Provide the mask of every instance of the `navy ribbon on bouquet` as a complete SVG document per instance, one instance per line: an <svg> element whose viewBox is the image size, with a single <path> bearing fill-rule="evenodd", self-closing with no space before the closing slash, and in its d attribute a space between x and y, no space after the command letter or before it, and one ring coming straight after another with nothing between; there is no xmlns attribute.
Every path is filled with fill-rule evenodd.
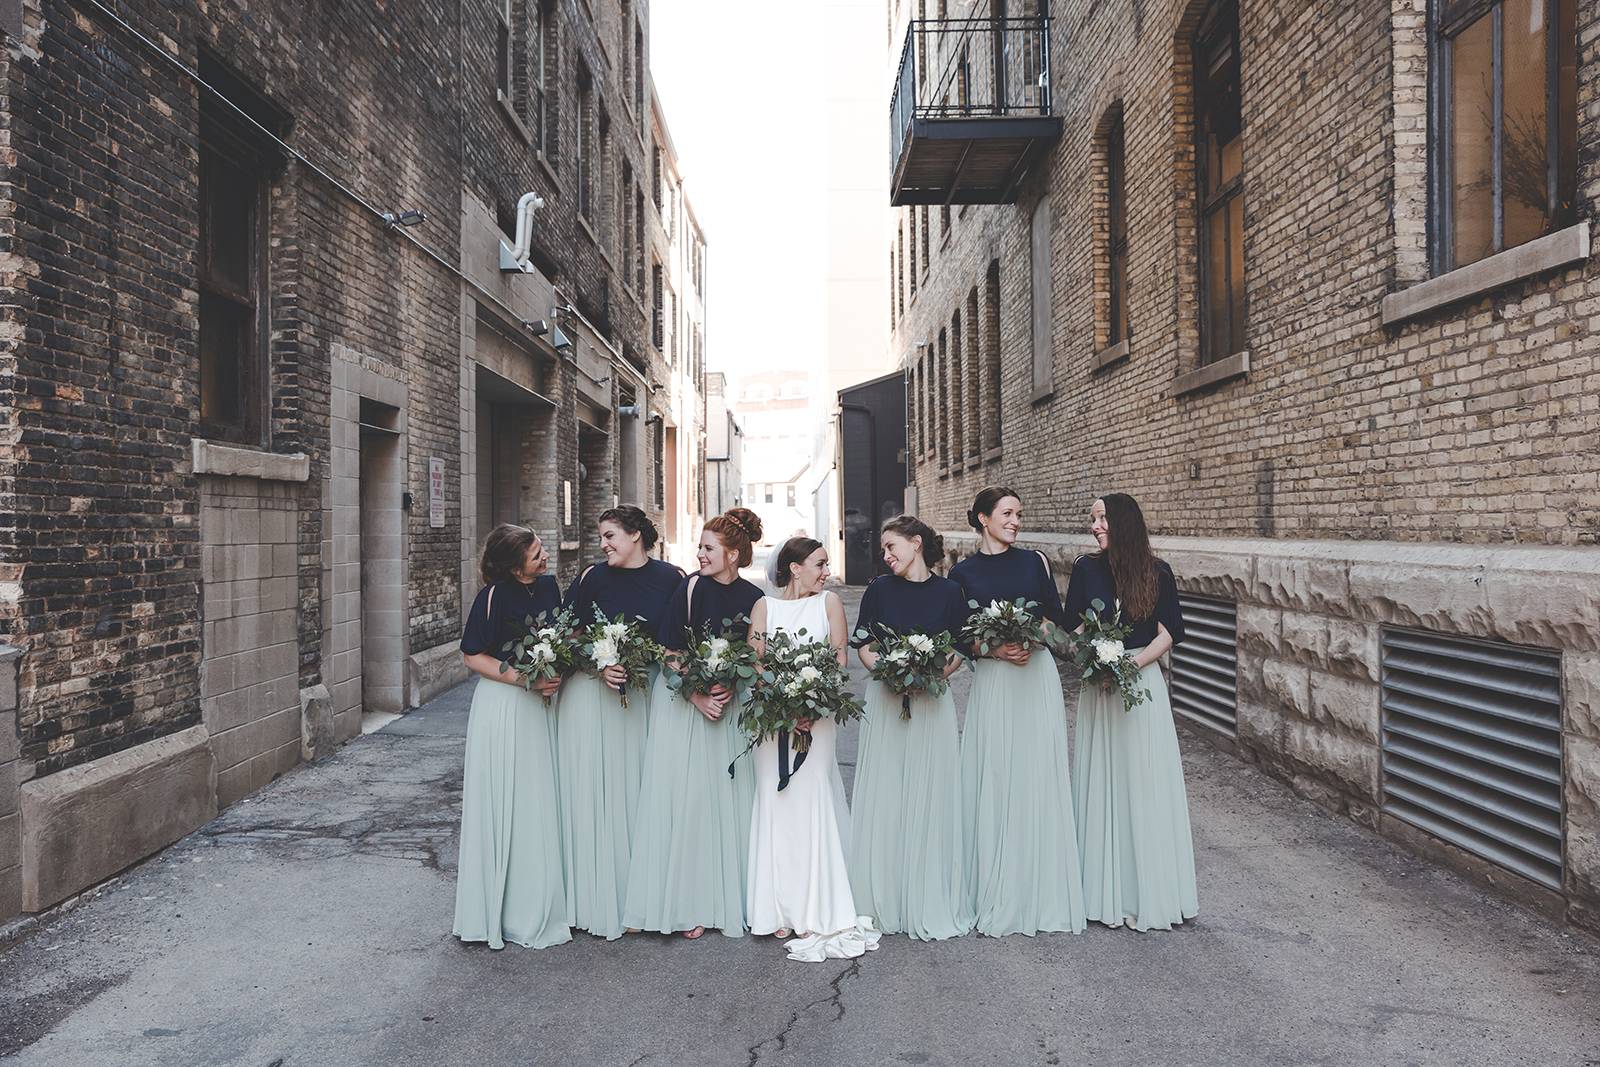
<svg viewBox="0 0 1600 1067"><path fill-rule="evenodd" d="M778 791L785 789L792 775L798 771L805 761L808 751L794 751L792 766L790 762L790 731L784 730L778 734Z"/></svg>

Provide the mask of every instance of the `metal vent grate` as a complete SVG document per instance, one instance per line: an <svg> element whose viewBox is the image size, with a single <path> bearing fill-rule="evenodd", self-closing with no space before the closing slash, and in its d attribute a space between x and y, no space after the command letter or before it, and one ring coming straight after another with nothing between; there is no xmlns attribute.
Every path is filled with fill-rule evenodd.
<svg viewBox="0 0 1600 1067"><path fill-rule="evenodd" d="M1562 888L1562 771L1560 655L1541 649L1385 627L1382 634L1383 810L1456 846L1551 888Z"/></svg>
<svg viewBox="0 0 1600 1067"><path fill-rule="evenodd" d="M1237 713L1237 641L1236 606L1231 602L1179 593L1186 639L1171 652L1171 698L1174 711L1192 721L1229 737L1235 737Z"/></svg>

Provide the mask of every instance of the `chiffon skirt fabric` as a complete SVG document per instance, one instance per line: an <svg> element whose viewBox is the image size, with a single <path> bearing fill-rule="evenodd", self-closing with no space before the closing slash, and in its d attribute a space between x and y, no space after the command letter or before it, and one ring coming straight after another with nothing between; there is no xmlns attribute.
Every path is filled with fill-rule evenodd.
<svg viewBox="0 0 1600 1067"><path fill-rule="evenodd" d="M1069 768L1064 698L1053 657L1040 649L1021 667L987 658L978 661L967 710L960 754L968 896L973 905L976 930L991 936L1048 931L1082 932L1086 921Z"/></svg>
<svg viewBox="0 0 1600 1067"><path fill-rule="evenodd" d="M750 931L761 936L785 928L803 935L786 942L789 958L813 963L830 958L853 958L876 948L879 936L869 917L857 914L847 866L849 813L835 755L837 728L831 719L815 723L806 762L792 775L784 791L778 791L777 739L764 739L753 751L755 800L751 823L747 891Z"/></svg>
<svg viewBox="0 0 1600 1067"><path fill-rule="evenodd" d="M1197 885L1183 771L1167 687L1157 664L1142 669L1140 679L1152 697L1127 711L1119 694L1085 684L1080 693L1076 727L1074 777L1087 918L1115 927L1126 924L1137 930L1166 929L1198 914Z"/></svg>
<svg viewBox="0 0 1600 1067"><path fill-rule="evenodd" d="M851 822L849 868L856 909L872 918L882 933L905 933L917 940L936 940L968 933L973 927L972 907L966 888L960 783L960 745L954 701L949 691L937 697L922 694L911 697L911 719L902 719L902 698L880 682L867 683L866 714L861 729Z"/></svg>
<svg viewBox="0 0 1600 1067"><path fill-rule="evenodd" d="M649 692L629 691L629 707L623 708L618 691L595 676L583 672L569 677L561 688L557 716L557 744L563 853L565 864L569 924L610 941L625 933L623 917L650 702Z"/></svg>
<svg viewBox="0 0 1600 1067"><path fill-rule="evenodd" d="M687 700L671 691L663 677L656 681L650 702L650 719L623 920L625 927L668 933L690 930L697 926L717 929L727 936L741 937L745 926L745 896L753 791L753 770L749 756L736 760L748 741L737 725L738 708L731 700L720 719L711 723ZM731 762L736 775L727 774Z"/></svg>
<svg viewBox="0 0 1600 1067"><path fill-rule="evenodd" d="M499 950L508 941L535 949L570 941L559 814L554 712L536 695L515 686L480 678L474 690L466 738L462 812L453 933L465 942L482 941Z"/></svg>

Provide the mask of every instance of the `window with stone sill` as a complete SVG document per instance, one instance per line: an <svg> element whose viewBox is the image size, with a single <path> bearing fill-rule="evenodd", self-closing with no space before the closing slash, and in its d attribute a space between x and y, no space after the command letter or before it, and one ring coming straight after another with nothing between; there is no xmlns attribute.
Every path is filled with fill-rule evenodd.
<svg viewBox="0 0 1600 1067"><path fill-rule="evenodd" d="M229 106L206 92L200 105L198 308L200 428L205 438L259 447L266 444L268 272L266 255L269 214L269 181L283 163L279 148ZM200 64L202 77L268 130L284 128L285 115L225 67L202 53Z"/></svg>
<svg viewBox="0 0 1600 1067"><path fill-rule="evenodd" d="M1431 0L1430 33L1433 61L1430 68L1430 256L1435 275L1445 273L1549 234L1573 222L1576 178L1576 32L1573 0Z"/></svg>
<svg viewBox="0 0 1600 1067"><path fill-rule="evenodd" d="M1243 166L1242 107L1237 0L1221 0L1206 10L1192 44L1199 217L1200 364L1210 364L1240 353L1246 348L1245 268L1243 230Z"/></svg>
<svg viewBox="0 0 1600 1067"><path fill-rule="evenodd" d="M586 219L593 219L593 164L590 158L592 150L592 134L589 126L593 120L593 82L587 71L580 69L578 79L578 110L576 128L575 155L577 167L577 203L579 216Z"/></svg>

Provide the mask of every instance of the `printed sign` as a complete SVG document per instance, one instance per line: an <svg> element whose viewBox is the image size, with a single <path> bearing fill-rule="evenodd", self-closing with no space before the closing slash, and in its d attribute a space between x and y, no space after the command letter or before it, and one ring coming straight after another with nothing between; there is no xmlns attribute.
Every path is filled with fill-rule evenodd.
<svg viewBox="0 0 1600 1067"><path fill-rule="evenodd" d="M433 528L441 528L445 526L445 461L439 457L429 457L429 525Z"/></svg>

